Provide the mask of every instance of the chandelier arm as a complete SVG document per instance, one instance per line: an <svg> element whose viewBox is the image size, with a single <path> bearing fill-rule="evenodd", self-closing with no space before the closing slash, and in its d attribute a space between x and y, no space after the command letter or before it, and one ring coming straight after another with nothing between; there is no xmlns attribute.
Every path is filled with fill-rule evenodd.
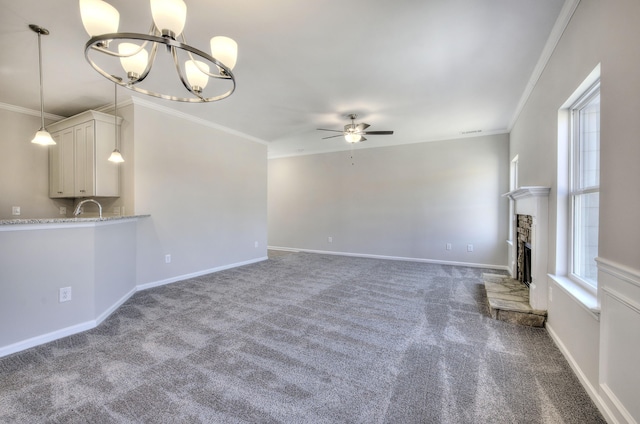
<svg viewBox="0 0 640 424"><path fill-rule="evenodd" d="M186 89L194 95L204 101L204 97L194 90L188 82L180 66L178 57L177 52L175 48L171 47L171 52L175 66L176 70L180 80Z"/></svg>
<svg viewBox="0 0 640 424"><path fill-rule="evenodd" d="M235 91L236 85L235 78L230 68L223 64L217 59L206 53L185 43L166 37L159 37L155 35L135 33L112 33L92 37L85 45L85 58L92 67L104 77L113 82L131 90L147 95L168 100L195 103L218 101L230 96ZM128 83L116 80L111 74L106 72L90 58L90 51L104 52L103 49L97 49L93 47L106 40L130 40L147 41L153 43L152 52L156 50L159 44L179 49L183 51L197 55L214 64L224 72L220 75L210 74L210 76L221 79L231 80L232 85L231 89L224 93L216 96L208 97L203 97L199 96L194 98L181 97L159 93L139 87L133 83ZM147 71L151 68L152 61L150 58ZM139 78L136 83L142 81ZM188 91L193 94L192 90ZM114 54L110 56L118 56Z"/></svg>

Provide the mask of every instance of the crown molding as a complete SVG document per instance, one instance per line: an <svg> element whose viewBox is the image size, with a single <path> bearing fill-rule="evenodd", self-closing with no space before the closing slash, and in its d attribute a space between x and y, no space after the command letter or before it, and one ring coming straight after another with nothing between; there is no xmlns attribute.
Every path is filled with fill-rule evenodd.
<svg viewBox="0 0 640 424"><path fill-rule="evenodd" d="M180 118L194 123L212 128L254 142L264 145L268 145L267 141L258 138L241 132L192 115L187 114L165 106L163 106L136 96L132 96L131 98L134 105L140 106Z"/></svg>
<svg viewBox="0 0 640 424"><path fill-rule="evenodd" d="M34 116L40 118L41 115L39 111L34 110L26 108L19 106L12 105L4 103L0 103L0 109L2 109L13 112ZM44 115L45 119L57 121L67 118L65 116L61 116L45 112Z"/></svg>

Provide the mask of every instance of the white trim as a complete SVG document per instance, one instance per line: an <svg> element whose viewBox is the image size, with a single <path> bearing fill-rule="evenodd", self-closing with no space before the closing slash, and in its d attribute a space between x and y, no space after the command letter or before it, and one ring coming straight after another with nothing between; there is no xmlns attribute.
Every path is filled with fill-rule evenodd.
<svg viewBox="0 0 640 424"><path fill-rule="evenodd" d="M235 263L175 277L151 283L139 284L108 308L95 319L41 335L9 345L0 348L0 358L15 353L50 342L97 327L131 297L135 293L143 290L208 274L255 263L269 259L267 256L236 263Z"/></svg>
<svg viewBox="0 0 640 424"><path fill-rule="evenodd" d="M184 113L171 108L154 103L148 100L137 97L132 97L133 104L140 106L183 119L201 125L231 134L245 139L254 142L264 145L268 145L268 142L259 138L247 134L218 124L213 122Z"/></svg>
<svg viewBox="0 0 640 424"><path fill-rule="evenodd" d="M450 261L437 260L420 258L403 257L357 253L304 249L273 246L266 247L271 250L275 250L295 252L300 252L331 255L353 257L377 259L403 261L449 265L469 267L480 268L496 269L508 271L508 265L498 265L484 264Z"/></svg>
<svg viewBox="0 0 640 424"><path fill-rule="evenodd" d="M502 197L508 197L513 200L523 199L530 197L548 197L551 189L550 187L538 186L525 186L508 192L503 194Z"/></svg>
<svg viewBox="0 0 640 424"><path fill-rule="evenodd" d="M137 291L135 287L117 301L97 317L95 321L95 326L98 326L114 312L132 296Z"/></svg>
<svg viewBox="0 0 640 424"><path fill-rule="evenodd" d="M571 298L575 300L580 306L588 312L591 317L598 321L600 320L600 309L598 305L597 294L589 291L584 287L578 284L574 281L565 276L558 276L550 274L546 275Z"/></svg>
<svg viewBox="0 0 640 424"><path fill-rule="evenodd" d="M616 278L622 280L638 287L640 287L640 271L631 268L601 257L596 257L595 259L599 270Z"/></svg>
<svg viewBox="0 0 640 424"><path fill-rule="evenodd" d="M8 104L0 102L0 109L3 109L9 111L23 114L33 116L40 118L41 116L40 110L38 111L18 106ZM58 121L67 118L65 117L45 112L44 115L45 119L54 121Z"/></svg>
<svg viewBox="0 0 640 424"><path fill-rule="evenodd" d="M508 126L508 131L511 132L523 109L531 95L550 59L581 0L565 0L565 2L547 40L536 65L515 110L514 114Z"/></svg>
<svg viewBox="0 0 640 424"><path fill-rule="evenodd" d="M0 358L15 353L40 345L79 333L96 327L96 320L91 320L85 322L37 336L9 345L0 348Z"/></svg>
<svg viewBox="0 0 640 424"><path fill-rule="evenodd" d="M275 154L267 152L267 160L294 157L336 153L354 150L359 150L374 149L408 145L426 143L445 141L454 141L472 138L478 138L496 135L509 134L509 129L483 131L482 133L475 133L467 135L443 135L439 137L420 139L417 140L380 142L380 144L373 146L369 144L365 145L361 143L349 144L351 143L343 143L343 145L336 145L339 147L327 147L317 150L292 153Z"/></svg>
<svg viewBox="0 0 640 424"><path fill-rule="evenodd" d="M637 424L637 422L627 410L622 403L609 387L607 384L600 384L600 388L604 394L613 405L616 409L619 414L623 416L627 424ZM611 422L617 423L617 420L611 419L610 423Z"/></svg>
<svg viewBox="0 0 640 424"><path fill-rule="evenodd" d="M136 287L136 291L139 291L168 284L217 272L264 261L269 258L265 256L263 257L257 258L246 261L225 265L213 268L173 277L166 279L148 283L140 284Z"/></svg>
<svg viewBox="0 0 640 424"><path fill-rule="evenodd" d="M603 400L596 388L592 385L575 360L547 320L545 326L546 330L569 364L577 377L589 396L603 415L608 423L617 423L611 411Z"/></svg>

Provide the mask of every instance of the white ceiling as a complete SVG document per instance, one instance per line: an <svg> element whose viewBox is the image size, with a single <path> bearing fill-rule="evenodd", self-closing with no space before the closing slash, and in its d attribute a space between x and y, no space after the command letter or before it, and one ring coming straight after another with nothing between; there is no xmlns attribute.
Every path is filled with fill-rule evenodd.
<svg viewBox="0 0 640 424"><path fill-rule="evenodd" d="M268 142L270 157L350 149L342 138L320 140L329 134L315 128L340 128L347 123L346 114L355 113L374 130L395 130L393 136L371 136L357 148L462 137L463 132L482 130L482 134L507 132L565 0L276 0L272 1L240 0L230 1L186 0L188 9L185 33L190 44L206 52L211 35L229 35L239 43L239 60L234 70L238 89L229 99L205 104L185 104L142 96L149 100ZM45 27L52 33L42 38L46 113L68 116L113 102L113 84L94 71L84 58L84 45L89 38L83 29L77 0L1 0L0 33L4 41L0 54L0 102L39 111L37 36L27 26L32 23ZM109 0L121 14L120 32L146 32L152 22L148 0ZM176 70L162 67L160 62L151 71L173 78ZM119 96L137 95L121 88Z"/></svg>

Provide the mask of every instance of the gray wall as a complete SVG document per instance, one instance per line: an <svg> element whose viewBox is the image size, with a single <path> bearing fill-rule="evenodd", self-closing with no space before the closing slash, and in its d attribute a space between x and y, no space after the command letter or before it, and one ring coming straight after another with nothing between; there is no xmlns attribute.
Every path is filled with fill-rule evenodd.
<svg viewBox="0 0 640 424"><path fill-rule="evenodd" d="M273 159L269 160L268 210L269 245L277 247L393 257L505 266L508 202L500 195L508 191L508 135L497 135L370 149L355 149L353 161L349 152L344 152ZM474 244L474 252L467 252L467 244ZM452 243L452 251L445 251L446 243Z"/></svg>
<svg viewBox="0 0 640 424"><path fill-rule="evenodd" d="M151 218L138 222L138 284L146 284L224 266L266 257L267 223L266 217L267 191L267 146L209 127L204 123L187 119L171 112L135 104L135 170L134 193L136 214L151 214ZM165 263L165 254L173 256L170 264Z"/></svg>
<svg viewBox="0 0 640 424"><path fill-rule="evenodd" d="M48 197L49 180L48 175L48 147L37 145L30 142L36 132L40 127L40 117L0 107L0 147L2 151L0 158L0 219L58 217L59 206L66 206L70 208L72 204L71 200L53 200ZM21 216L12 216L12 206L21 206Z"/></svg>
<svg viewBox="0 0 640 424"><path fill-rule="evenodd" d="M552 187L549 201L548 272L555 277L550 278L548 322L547 329L563 352L592 397L612 422L634 422L640 420L640 407L637 402L637 394L640 390L640 373L634 353L640 349L640 226L637 219L640 208L640 167L638 163L640 156L640 120L636 117L640 106L640 59L637 43L640 38L640 2L633 0L581 0L571 20L511 133L510 142L510 155L519 157L519 185L544 185ZM598 64L601 65L601 181L599 236L599 257L605 262L599 266L598 300L601 307L600 311L589 310L581 300L582 292L566 281L566 237L563 209L568 205L565 193L566 177L557 171L559 165L566 167L567 154L560 141L566 132L559 124L559 110Z"/></svg>

